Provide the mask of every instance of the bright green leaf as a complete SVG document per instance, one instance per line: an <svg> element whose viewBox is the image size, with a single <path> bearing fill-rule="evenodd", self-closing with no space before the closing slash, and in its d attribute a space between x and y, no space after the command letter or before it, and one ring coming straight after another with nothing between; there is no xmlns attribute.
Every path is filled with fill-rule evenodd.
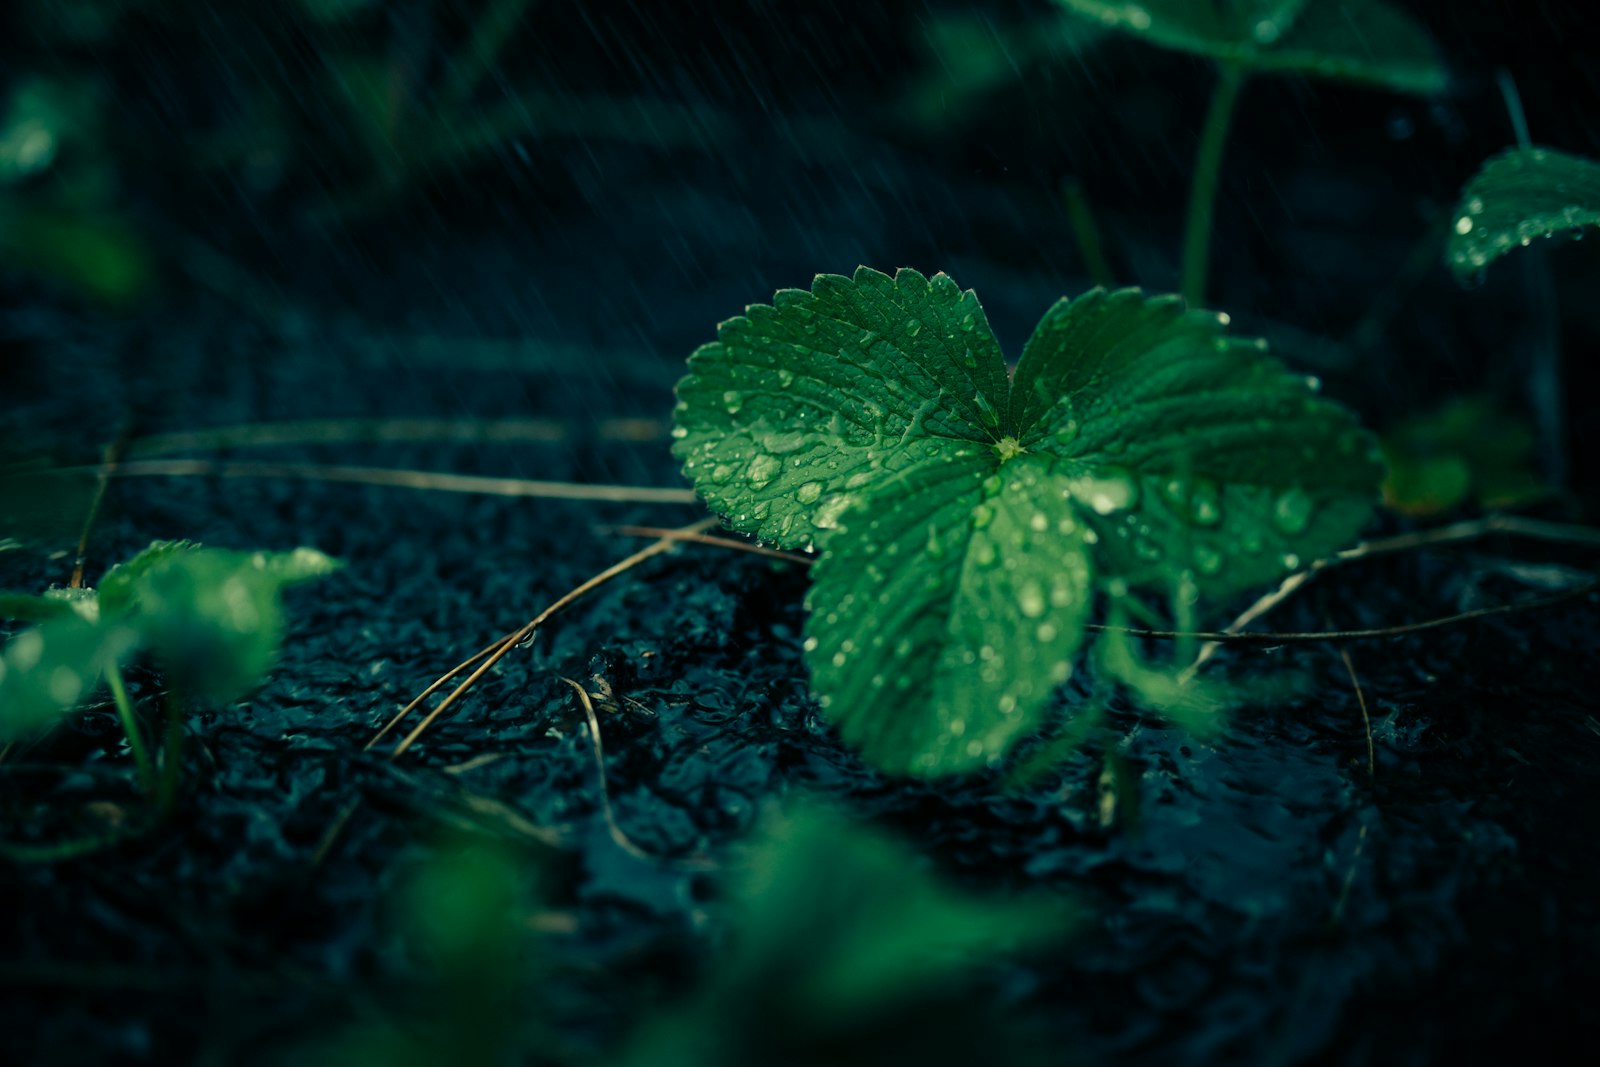
<svg viewBox="0 0 1600 1067"><path fill-rule="evenodd" d="M1106 25L1131 32L1155 45L1188 52L1235 65L1248 72L1277 72L1338 79L1421 95L1436 95L1448 86L1448 74L1427 31L1406 14L1379 0L1140 0L1060 0L1068 9Z"/></svg>
<svg viewBox="0 0 1600 1067"><path fill-rule="evenodd" d="M676 450L700 493L738 528L789 546L814 541L823 551L810 597L805 650L815 690L846 739L891 771L930 774L967 770L991 762L1038 723L1051 692L1070 672L1093 595L1092 575L1167 588L1181 574L1204 592L1224 592L1271 580L1350 541L1370 512L1380 471L1372 441L1346 412L1248 342L1227 339L1219 316L1131 290L1094 292L1052 308L1026 347L1013 386L975 297L947 278L903 270L893 279L862 267L852 279L821 275L810 294L789 289L722 326L719 341L696 352L679 392Z"/></svg>
<svg viewBox="0 0 1600 1067"><path fill-rule="evenodd" d="M1381 470L1371 438L1344 407L1316 395L1313 383L1263 355L1262 344L1225 337L1225 317L1185 307L1177 297L1148 298L1136 290L1097 291L1053 306L1029 341L1018 365L1011 403L1023 447L1059 458L1058 474L1096 536L1101 571L1133 583L1168 587L1174 574L1190 569L1207 593L1225 593L1272 581L1352 540L1369 516Z"/></svg>
<svg viewBox="0 0 1600 1067"><path fill-rule="evenodd" d="M1091 602L1089 553L1082 524L1043 456L1022 456L1001 465L992 449L944 440L937 454L875 484L849 512L814 573L805 635L814 686L845 740L886 770L907 773L949 773L980 767L1002 755L1014 741L1037 727L1051 691L1068 677Z"/></svg>
<svg viewBox="0 0 1600 1067"><path fill-rule="evenodd" d="M27 629L10 640L0 656L0 740L9 740L33 730L78 705L98 690L107 669L135 647L138 637L130 627L98 624L72 613Z"/></svg>
<svg viewBox="0 0 1600 1067"><path fill-rule="evenodd" d="M718 327L719 340L701 347L689 359L689 375L678 384L674 453L702 496L736 528L787 548L825 542L843 512L879 467L915 461L921 441L936 437L986 444L993 440L1006 387L1006 365L976 297L941 273L931 282L915 271L902 270L895 278L861 267L852 278L819 274L812 290L779 290L772 306L756 305Z"/></svg>
<svg viewBox="0 0 1600 1067"><path fill-rule="evenodd" d="M1565 232L1579 238L1584 228L1600 224L1600 162L1545 148L1515 148L1489 160L1463 189L1447 251L1447 260L1459 280L1471 279L1501 255L1538 239Z"/></svg>

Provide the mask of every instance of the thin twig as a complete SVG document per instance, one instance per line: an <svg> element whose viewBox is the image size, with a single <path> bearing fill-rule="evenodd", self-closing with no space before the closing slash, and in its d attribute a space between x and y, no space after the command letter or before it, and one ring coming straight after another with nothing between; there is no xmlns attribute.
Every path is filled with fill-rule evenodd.
<svg viewBox="0 0 1600 1067"><path fill-rule="evenodd" d="M544 622L594 589L649 559L675 547L677 539L664 537L587 580L557 600L528 623L446 673L381 730L362 750L371 749L397 722L423 699L479 660L484 661L412 730L387 756L391 762L404 753L440 715L471 689L482 676L513 649L531 637ZM312 856L312 868L320 867L359 808L359 801L351 801L338 815L323 836ZM715 518L707 518L673 533L704 531L716 522Z"/></svg>
<svg viewBox="0 0 1600 1067"><path fill-rule="evenodd" d="M1183 680L1191 679L1226 641L1285 600L1320 572L1332 566L1380 555L1470 541L1496 534L1588 547L1600 547L1600 529L1509 515L1497 515L1365 542L1326 558L1314 561L1302 571L1289 575L1276 589L1261 597L1235 619L1223 632L1224 636L1209 640L1199 649L1195 659L1182 673ZM1454 616L1449 621L1462 621Z"/></svg>
<svg viewBox="0 0 1600 1067"><path fill-rule="evenodd" d="M602 812L610 837L622 849L636 858L654 864L662 863L666 858L655 855L639 846L630 839L617 822L609 791L599 721L590 696L583 686L569 678L561 677L563 681L575 690L587 720L597 777Z"/></svg>
<svg viewBox="0 0 1600 1067"><path fill-rule="evenodd" d="M1367 752L1367 767L1370 777L1375 777L1375 748L1370 715L1365 696L1348 649L1340 645L1338 653L1346 669L1356 695L1364 724Z"/></svg>
<svg viewBox="0 0 1600 1067"><path fill-rule="evenodd" d="M1582 597L1600 589L1600 580L1593 580L1557 593L1513 603L1383 628L1300 632L1236 632L1232 630L1196 632L1142 629L1089 624L1084 629L1101 632L1112 631L1150 639L1199 639L1214 643L1279 644L1350 641L1400 636L1492 616L1539 609ZM1193 672L1195 664L1184 673Z"/></svg>
<svg viewBox="0 0 1600 1067"><path fill-rule="evenodd" d="M394 759L403 754L440 715L457 701L516 646L529 639L548 619L593 590L653 557L673 548L676 543L675 538L662 538L587 580L564 595L531 620L514 635L513 639L503 642L478 668L423 719L392 751L389 758ZM683 529L688 532L699 532L712 526L717 520L709 517Z"/></svg>
<svg viewBox="0 0 1600 1067"><path fill-rule="evenodd" d="M187 451L311 444L450 442L481 443L557 443L575 438L579 432L575 424L553 419L516 418L500 419L400 418L363 419L353 418L280 421L217 427L144 436L133 441L126 454L130 457L146 457ZM665 421L634 418L609 418L599 420L591 431L597 439L642 442L666 437Z"/></svg>
<svg viewBox="0 0 1600 1067"><path fill-rule="evenodd" d="M1358 841L1341 887L1341 891L1330 918L1330 925L1336 928L1341 922L1352 890L1358 867L1368 836L1368 827L1363 823L1358 834Z"/></svg>
<svg viewBox="0 0 1600 1067"><path fill-rule="evenodd" d="M427 698L435 693L449 681L463 672L483 658L493 653L508 641L513 639L518 631L514 631L501 637L468 659L458 664L437 679L392 717L386 723L363 747L362 752L371 750L417 707Z"/></svg>
<svg viewBox="0 0 1600 1067"><path fill-rule="evenodd" d="M675 540L714 546L807 565L815 562L815 557L798 553L787 552L730 538L704 534L689 534L663 527L631 525L597 527L597 532L629 536L654 537L669 537Z"/></svg>
<svg viewBox="0 0 1600 1067"><path fill-rule="evenodd" d="M110 472L113 477L192 477L257 478L361 484L423 490L516 497L680 505L698 502L692 489L583 484L371 467L285 463L236 462L189 459L136 461L124 463Z"/></svg>
<svg viewBox="0 0 1600 1067"><path fill-rule="evenodd" d="M129 442L129 431L126 424L116 439L106 446L102 454L102 465L82 528L76 550L73 570L69 584L70 588L77 589L82 588L89 539L93 527L98 518L109 483Z"/></svg>

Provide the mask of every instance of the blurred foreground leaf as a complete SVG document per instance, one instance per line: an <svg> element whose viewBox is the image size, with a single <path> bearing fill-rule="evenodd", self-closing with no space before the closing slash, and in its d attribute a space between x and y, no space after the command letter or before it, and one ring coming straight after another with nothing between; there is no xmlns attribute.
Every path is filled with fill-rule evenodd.
<svg viewBox="0 0 1600 1067"><path fill-rule="evenodd" d="M697 998L645 1029L624 1061L630 1067L712 1067L916 1064L1033 1063L1026 1043L971 995L974 970L1010 953L1044 950L1059 943L1071 926L1071 910L1057 899L985 900L946 887L907 849L842 818L812 809L769 827L738 885L739 906L731 951Z"/></svg>

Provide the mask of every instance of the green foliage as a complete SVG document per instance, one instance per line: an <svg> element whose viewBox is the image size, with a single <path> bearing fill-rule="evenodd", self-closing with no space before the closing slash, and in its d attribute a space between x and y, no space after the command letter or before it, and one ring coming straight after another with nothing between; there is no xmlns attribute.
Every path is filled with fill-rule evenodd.
<svg viewBox="0 0 1600 1067"><path fill-rule="evenodd" d="M1380 472L1371 440L1348 413L1264 354L1260 343L1228 338L1222 317L1134 290L1096 291L1051 307L1025 348L1012 381L977 298L946 276L859 269L853 278L820 274L809 292L789 289L719 326L719 339L696 350L678 390L674 451L702 497L734 527L784 547L820 547L804 642L814 690L846 740L886 769L904 773L949 773L982 767L1039 724L1049 695L1070 674L1099 579L1166 589L1184 575L1205 593L1226 593L1273 579L1351 540L1368 516Z"/></svg>
<svg viewBox="0 0 1600 1067"><path fill-rule="evenodd" d="M1421 95L1435 95L1448 87L1448 74L1427 31L1402 11L1377 0L1062 0L1066 8L1106 25L1128 31L1156 45L1205 56L1250 72L1272 72L1338 79Z"/></svg>
<svg viewBox="0 0 1600 1067"><path fill-rule="evenodd" d="M1600 225L1600 162L1546 148L1515 148L1489 160L1463 189L1447 251L1447 261L1460 281L1475 277L1496 259L1515 248L1528 246L1533 240L1564 232L1580 238L1585 227Z"/></svg>
<svg viewBox="0 0 1600 1067"><path fill-rule="evenodd" d="M1486 508L1511 508L1531 503L1548 496L1552 489L1538 475L1535 459L1536 434L1527 421L1503 411L1494 396L1480 395L1454 398L1438 408L1398 423L1383 436L1382 446L1389 472L1382 489L1385 505L1415 517L1444 513L1470 502Z"/></svg>
<svg viewBox="0 0 1600 1067"><path fill-rule="evenodd" d="M6 647L0 678L0 740L19 736L78 704L91 695L122 659L141 647L153 651L176 683L193 696L219 703L234 699L253 687L274 658L284 630L280 593L285 586L329 574L338 564L318 551L302 548L289 553L250 553L201 548L184 542L158 542L133 559L110 570L100 590L37 598L7 594L0 604L5 616L39 621L38 625L14 637Z"/></svg>
<svg viewBox="0 0 1600 1067"><path fill-rule="evenodd" d="M631 1065L717 1067L751 1064L973 1063L1019 1062L1015 1033L986 1019L962 992L974 968L1002 956L1049 949L1073 927L1074 911L1057 899L982 899L944 885L905 847L826 811L803 809L788 820L769 825L737 885L733 947L689 1004L645 1028L622 1063Z"/></svg>

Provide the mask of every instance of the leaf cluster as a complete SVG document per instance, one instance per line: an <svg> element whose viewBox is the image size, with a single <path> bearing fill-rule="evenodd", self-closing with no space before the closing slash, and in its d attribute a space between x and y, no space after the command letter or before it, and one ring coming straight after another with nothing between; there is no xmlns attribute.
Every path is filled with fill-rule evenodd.
<svg viewBox="0 0 1600 1067"><path fill-rule="evenodd" d="M818 548L804 646L815 692L847 741L888 770L919 775L967 771L990 764L1042 721L1051 692L1070 675L1098 587L1170 589L1181 578L1211 597L1267 582L1351 540L1369 514L1380 472L1373 442L1347 411L1265 354L1261 342L1227 336L1224 317L1134 289L1095 291L1049 309L1010 374L976 296L947 277L902 269L893 277L862 267L851 278L820 274L809 291L790 289L720 325L718 339L695 352L678 390L674 449L700 494L733 527L784 547Z"/></svg>

